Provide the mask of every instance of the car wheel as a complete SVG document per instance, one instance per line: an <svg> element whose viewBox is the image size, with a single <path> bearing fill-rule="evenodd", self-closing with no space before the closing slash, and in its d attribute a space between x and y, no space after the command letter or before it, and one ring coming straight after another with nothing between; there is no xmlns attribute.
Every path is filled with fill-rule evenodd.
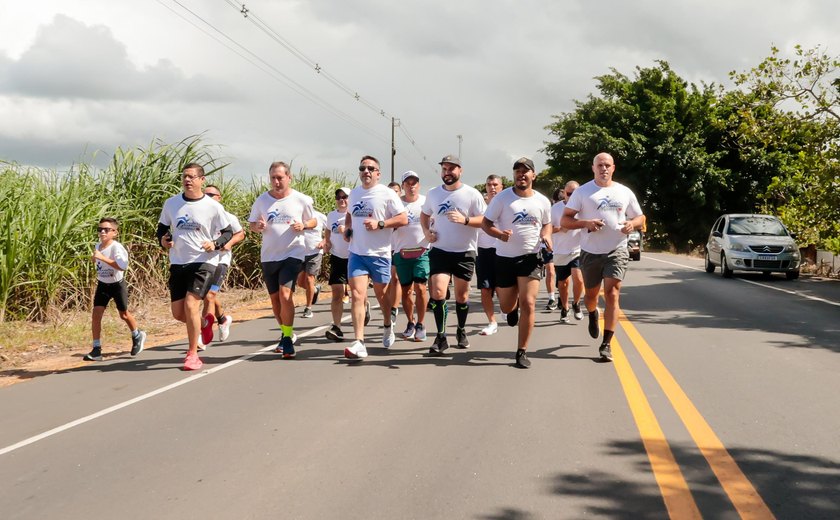
<svg viewBox="0 0 840 520"><path fill-rule="evenodd" d="M634 261L640 261L640 253L634 253L636 254L631 254L630 258Z"/></svg>
<svg viewBox="0 0 840 520"><path fill-rule="evenodd" d="M725 278L731 278L733 275L733 270L729 268L726 259L725 254L721 253L721 266L722 276Z"/></svg>
<svg viewBox="0 0 840 520"><path fill-rule="evenodd" d="M798 279L800 275L800 270L795 270L797 271L789 271L785 273L788 280L793 280Z"/></svg>
<svg viewBox="0 0 840 520"><path fill-rule="evenodd" d="M716 266L711 262L708 251L706 251L705 256L705 271L708 273L713 273L715 270Z"/></svg>

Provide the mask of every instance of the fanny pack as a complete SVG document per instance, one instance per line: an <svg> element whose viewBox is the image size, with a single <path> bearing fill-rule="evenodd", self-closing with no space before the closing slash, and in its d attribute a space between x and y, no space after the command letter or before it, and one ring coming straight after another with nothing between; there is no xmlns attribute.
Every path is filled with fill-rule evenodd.
<svg viewBox="0 0 840 520"><path fill-rule="evenodd" d="M399 251L401 258L406 259L414 259L418 258L423 255L427 248L419 247L415 248L404 248Z"/></svg>

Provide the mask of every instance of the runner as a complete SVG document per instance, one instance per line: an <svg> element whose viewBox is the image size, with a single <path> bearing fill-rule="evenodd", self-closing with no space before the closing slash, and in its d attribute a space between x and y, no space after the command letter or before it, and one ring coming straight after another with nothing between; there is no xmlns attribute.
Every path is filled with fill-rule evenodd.
<svg viewBox="0 0 840 520"><path fill-rule="evenodd" d="M327 216L315 209L314 214L316 222L316 227L305 230L304 237L306 248L306 253L302 270L299 274L297 283L304 289L306 301L301 318L313 318L312 306L317 302L320 292L320 286L316 284L316 278L321 272L325 241L323 234L327 223Z"/></svg>
<svg viewBox="0 0 840 520"><path fill-rule="evenodd" d="M498 240L496 248L496 281L501 311L508 313L508 324L512 326L518 324L518 341L515 359L516 365L521 368L529 368L531 363L526 354L528 343L534 327L536 299L539 290L542 268L547 258L541 255L541 245L551 254L551 204L545 196L532 189L536 174L533 161L525 156L513 163L514 187L506 189L496 196L487 208L482 225L484 231Z"/></svg>
<svg viewBox="0 0 840 520"><path fill-rule="evenodd" d="M434 314L437 330L434 342L429 351L430 355L441 355L449 348L445 331L447 314L446 291L450 280L454 275L457 320L456 337L457 347L464 349L470 347L465 328L469 310L469 284L474 272L477 247L477 235L486 206L482 195L476 189L460 182L462 170L459 157L447 154L440 162L443 185L431 189L422 208L421 222L426 238L432 246L429 253L430 267L431 308Z"/></svg>
<svg viewBox="0 0 840 520"><path fill-rule="evenodd" d="M345 239L349 241L348 275L351 289L352 313L355 341L343 352L348 359L363 359L368 355L364 340L364 326L368 284L372 280L375 294L383 314L383 347L388 349L393 345L395 338L390 310L393 302L389 301L385 290L391 276L391 230L407 223L407 213L401 201L394 191L378 183L381 175L379 161L371 156L363 156L359 168L361 185L351 191L345 225Z"/></svg>
<svg viewBox="0 0 840 520"><path fill-rule="evenodd" d="M544 310L550 312L557 309L557 302L555 296L555 267L554 263L549 263L544 266L546 291L548 295L548 301ZM558 188L554 190L551 199L552 206L562 199L563 188Z"/></svg>
<svg viewBox="0 0 840 520"><path fill-rule="evenodd" d="M559 196L561 200L553 205L551 210L553 230L552 238L554 250L554 263L560 300L561 314L561 322L568 323L569 305L568 301L569 291L569 281L571 277L573 289L572 310L576 320L582 320L583 316L580 305L580 301L583 291L583 278L580 268L579 260L580 252L580 229L564 229L561 224L562 218L568 199L579 185L576 181L568 181L561 190Z"/></svg>
<svg viewBox="0 0 840 520"><path fill-rule="evenodd" d="M172 315L177 320L186 323L189 346L183 366L183 370L197 370L204 366L197 353L200 333L206 335L209 328L209 336L212 340L212 317L202 328L201 308L203 300L209 291L219 258L218 252L231 240L233 232L224 209L218 202L204 195L202 188L205 181L205 172L203 166L190 162L183 168L182 177L183 193L171 197L165 201L158 223L157 237L160 245L169 251L170 269L169 285Z"/></svg>
<svg viewBox="0 0 840 520"><path fill-rule="evenodd" d="M331 306L332 324L325 334L328 339L338 342L343 341L344 337L341 327L343 312L343 299L345 286L348 282L347 273L347 264L349 252L349 243L344 240L344 234L350 188L342 187L335 191L335 209L327 215L327 225L325 229L325 254L329 253L330 271L329 284L331 288Z"/></svg>
<svg viewBox="0 0 840 520"><path fill-rule="evenodd" d="M106 217L101 219L97 230L100 242L94 248L93 259L96 265L97 277L97 285L93 301L92 320L92 350L83 357L85 361L102 361L101 344L101 329L102 319L109 301L113 299L120 317L126 324L131 332L132 340L131 356L136 356L143 351L146 338L146 333L138 328L136 320L128 310L128 296L127 285L124 279L124 272L128 266L129 255L126 249L116 240L119 230L118 222L115 218Z"/></svg>
<svg viewBox="0 0 840 520"><path fill-rule="evenodd" d="M254 203L248 220L251 231L262 234L261 261L264 279L269 294L274 316L281 329L281 338L274 352L281 353L284 359L294 358L296 354L294 345L295 337L293 328L295 309L293 298L296 279L302 268L306 252L304 230L315 228L318 221L314 218L313 198L292 189L293 176L285 162L273 162L269 168L270 189L259 196Z"/></svg>
<svg viewBox="0 0 840 520"><path fill-rule="evenodd" d="M496 239L487 234L484 230L480 229L478 234L477 243L476 273L477 285L480 291L482 307L488 320L488 324L480 331L479 335L492 335L499 331L495 315L493 296L496 291L495 261L496 255ZM485 201L488 205L492 200L503 188L501 176L492 174L487 177L485 184Z"/></svg>

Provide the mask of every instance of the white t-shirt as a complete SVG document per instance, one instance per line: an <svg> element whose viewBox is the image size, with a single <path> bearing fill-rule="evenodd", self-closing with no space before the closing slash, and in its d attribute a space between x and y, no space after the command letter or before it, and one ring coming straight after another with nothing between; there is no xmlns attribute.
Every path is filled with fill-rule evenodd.
<svg viewBox="0 0 840 520"><path fill-rule="evenodd" d="M98 259L95 261L98 280L104 283L115 283L121 281L124 277L123 271L127 269L129 256L127 251L121 243L113 240L109 246L103 249L101 242L96 245L96 250L101 252L105 257L115 261L120 269L116 269L104 262Z"/></svg>
<svg viewBox="0 0 840 520"><path fill-rule="evenodd" d="M316 221L316 228L304 230L304 237L306 248L306 255L323 254L323 250L316 247L323 240L323 231L327 224L327 217L322 213L316 210L314 212L314 217Z"/></svg>
<svg viewBox="0 0 840 520"><path fill-rule="evenodd" d="M304 260L306 255L306 246L303 232L294 231L291 226L297 222L303 222L314 217L313 199L293 189L286 197L278 199L266 192L262 193L254 203L248 221L258 222L261 216L267 223L262 235L261 262L281 261L290 258Z"/></svg>
<svg viewBox="0 0 840 520"><path fill-rule="evenodd" d="M238 218L234 215L226 211L227 216L233 233L235 234L243 230ZM232 260L232 251L227 250L223 250L219 252L219 265L230 265ZM217 239L222 233L218 233L216 237Z"/></svg>
<svg viewBox="0 0 840 520"><path fill-rule="evenodd" d="M540 233L543 226L551 222L551 205L549 200L539 192L534 191L531 197L521 197L515 193L514 188L507 188L495 196L491 201L484 216L499 230L513 230L512 234L507 242L498 239L496 246L496 255L504 257L513 258L527 254L535 253L539 250L540 242Z"/></svg>
<svg viewBox="0 0 840 520"><path fill-rule="evenodd" d="M396 253L405 248L412 248L421 247L428 248L429 244L424 235L420 221L420 217L421 209L426 198L424 195L419 195L418 199L413 202L407 202L403 201L408 214L408 225L397 228L393 232L393 252Z"/></svg>
<svg viewBox="0 0 840 520"><path fill-rule="evenodd" d="M619 230L625 221L643 214L635 195L630 189L623 185L613 181L610 187L600 187L592 180L576 189L570 198L566 207L578 211L577 218L582 220L597 219L603 219L606 225L598 231L594 232L581 231L581 250L597 254L605 254L622 247L626 247L627 236Z"/></svg>
<svg viewBox="0 0 840 520"><path fill-rule="evenodd" d="M553 251L556 257L559 255L568 255L579 254L581 249L580 244L580 236L582 229L564 229L563 231L552 234L552 239ZM551 219L553 227L560 227L561 220L566 204L560 200L551 207Z"/></svg>
<svg viewBox="0 0 840 520"><path fill-rule="evenodd" d="M334 210L327 215L327 227L330 231L330 254L340 258L347 259L349 255L349 243L345 241L343 234L339 229L341 226L345 226L346 218L347 213Z"/></svg>
<svg viewBox="0 0 840 520"><path fill-rule="evenodd" d="M477 251L477 241L478 229L463 224L450 221L445 214L448 210L455 210L469 217L479 216L484 214L486 207L482 194L474 188L463 183L459 188L453 191L446 190L443 184L430 190L422 207L422 212L430 217L429 229L437 234L437 240L430 245L434 248L449 252Z"/></svg>
<svg viewBox="0 0 840 520"><path fill-rule="evenodd" d="M221 230L230 225L227 214L222 205L209 196L204 196L197 200L187 201L182 193L166 199L159 220L162 225L169 226L173 241L173 246L169 251L169 260L172 265L183 265L193 263L208 263L217 266L219 259L218 251L213 250L206 252L202 249L201 245L206 242L215 240Z"/></svg>
<svg viewBox="0 0 840 520"><path fill-rule="evenodd" d="M368 230L364 228L364 220L371 219L376 221L387 220L406 211L404 206L398 195L390 188L384 185L378 184L366 189L361 185L351 190L348 201L348 212L350 213L353 232L349 248L350 252L358 255L384 257L391 257L392 228Z"/></svg>

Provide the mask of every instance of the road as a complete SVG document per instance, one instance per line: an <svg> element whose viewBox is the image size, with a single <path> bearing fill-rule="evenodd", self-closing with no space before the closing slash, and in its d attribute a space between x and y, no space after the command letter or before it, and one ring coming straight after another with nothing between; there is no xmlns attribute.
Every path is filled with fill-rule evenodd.
<svg viewBox="0 0 840 520"><path fill-rule="evenodd" d="M371 357L360 363L345 362L339 346L322 337L329 320L328 302L315 305L315 318L295 323L301 345L297 359L285 361L269 351L280 333L270 318L234 325L229 341L213 345L203 357L206 369L196 375L179 371L185 343L147 350L138 358L123 357L0 389L0 516L5 519L173 518L512 519L563 518L840 518L840 338L840 282L742 276L729 280L703 272L701 259L645 252L641 262L633 262L622 292L623 317L614 343L615 363L598 363L596 341L588 337L585 321L559 324L559 312L539 314L531 347L532 369L514 368L515 330L503 325L494 337L477 336L484 323L475 295L468 326L472 348L439 359L425 356L429 344L399 341L390 354L379 348L381 318L376 311L368 331Z"/></svg>

